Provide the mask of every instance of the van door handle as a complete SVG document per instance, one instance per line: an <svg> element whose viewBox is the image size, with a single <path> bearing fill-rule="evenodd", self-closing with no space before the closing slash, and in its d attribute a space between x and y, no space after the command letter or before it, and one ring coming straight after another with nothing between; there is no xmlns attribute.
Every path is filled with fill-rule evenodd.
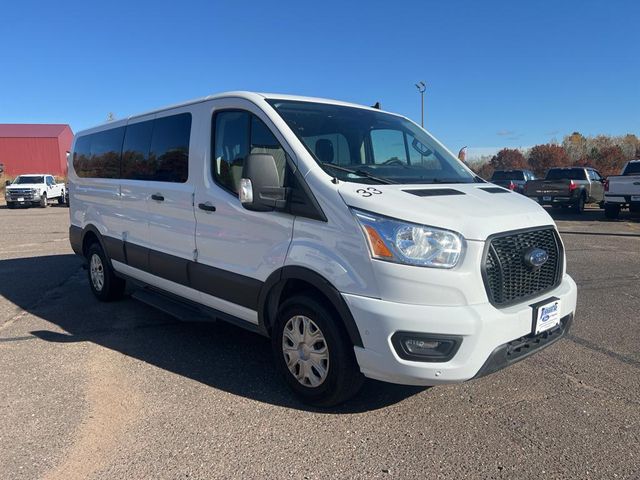
<svg viewBox="0 0 640 480"><path fill-rule="evenodd" d="M152 194L151 197L151 199L158 201L164 201L164 196L163 196L160 194Z"/></svg>
<svg viewBox="0 0 640 480"><path fill-rule="evenodd" d="M216 207L212 205L207 202L208 203L199 203L198 206L199 209L209 212L214 212L216 211Z"/></svg>

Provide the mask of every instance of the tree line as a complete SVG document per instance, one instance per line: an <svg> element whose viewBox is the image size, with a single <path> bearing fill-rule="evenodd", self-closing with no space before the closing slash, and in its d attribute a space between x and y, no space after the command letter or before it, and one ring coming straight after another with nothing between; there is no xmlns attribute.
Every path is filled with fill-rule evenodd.
<svg viewBox="0 0 640 480"><path fill-rule="evenodd" d="M564 137L562 143L554 142L538 145L526 150L504 148L491 157L483 157L469 165L482 178L489 179L495 170L510 169L525 169L532 170L538 177L543 177L548 169L552 167L579 166L587 166L595 168L604 176L617 175L627 161L640 157L640 139L634 134L619 136L598 135L585 137L577 131Z"/></svg>

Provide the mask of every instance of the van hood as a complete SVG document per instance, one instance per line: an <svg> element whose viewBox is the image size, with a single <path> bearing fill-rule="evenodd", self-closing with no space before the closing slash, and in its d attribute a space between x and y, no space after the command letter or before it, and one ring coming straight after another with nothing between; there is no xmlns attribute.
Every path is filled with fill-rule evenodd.
<svg viewBox="0 0 640 480"><path fill-rule="evenodd" d="M338 191L345 203L351 207L415 223L451 230L461 234L468 240L484 241L492 234L508 231L533 227L555 225L553 220L547 212L535 202L522 195L489 183L478 184L376 185L367 185L341 181Z"/></svg>

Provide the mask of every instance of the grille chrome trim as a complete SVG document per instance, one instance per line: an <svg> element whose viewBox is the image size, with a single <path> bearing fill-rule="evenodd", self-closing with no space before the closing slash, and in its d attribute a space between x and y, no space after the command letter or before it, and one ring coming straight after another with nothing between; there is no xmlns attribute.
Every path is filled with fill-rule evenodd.
<svg viewBox="0 0 640 480"><path fill-rule="evenodd" d="M503 232L489 236L486 241L482 259L481 271L486 293L490 303L497 308L503 308L527 301L554 289L561 283L563 272L564 249L557 231L553 225ZM522 260L524 252L531 247L543 248L547 250L553 250L548 252L550 257L546 264L536 269L527 268ZM509 247L517 247L513 252L509 251Z"/></svg>
<svg viewBox="0 0 640 480"><path fill-rule="evenodd" d="M35 190L31 188L21 188L17 189L16 188L7 190L9 194L9 201L17 201L18 198L24 198L24 201L33 201L35 194Z"/></svg>

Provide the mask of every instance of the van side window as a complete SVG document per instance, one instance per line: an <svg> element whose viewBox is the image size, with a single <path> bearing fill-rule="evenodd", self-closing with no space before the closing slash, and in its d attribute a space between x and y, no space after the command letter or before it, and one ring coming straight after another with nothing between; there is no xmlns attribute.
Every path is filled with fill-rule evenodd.
<svg viewBox="0 0 640 480"><path fill-rule="evenodd" d="M119 178L120 172L120 159L122 144L124 133L124 126L91 134L78 138L74 154L74 168L79 177L108 178Z"/></svg>
<svg viewBox="0 0 640 480"><path fill-rule="evenodd" d="M269 154L274 157L280 180L279 186L283 186L285 173L286 161L286 153L274 135L262 121L256 117L252 115L251 120L251 141L250 154Z"/></svg>
<svg viewBox="0 0 640 480"><path fill-rule="evenodd" d="M237 194L240 181L244 159L248 152L249 128L249 112L229 111L219 113L215 115L214 153L213 168L215 179L224 187Z"/></svg>
<svg viewBox="0 0 640 480"><path fill-rule="evenodd" d="M143 180L152 178L153 174L153 169L148 161L153 127L153 120L127 125L122 152L122 178L126 179Z"/></svg>
<svg viewBox="0 0 640 480"><path fill-rule="evenodd" d="M284 181L286 162L286 153L273 134L261 120L247 112L239 111L223 111L215 115L214 129L214 147L213 170L216 181L225 188L234 193L238 192L244 160L248 154L271 154L275 159L280 178L280 186L284 185Z"/></svg>
<svg viewBox="0 0 640 480"><path fill-rule="evenodd" d="M155 119L154 123L149 156L149 164L153 166L154 171L152 180L159 181L183 183L187 181L188 173L188 159L191 124L191 113L184 113Z"/></svg>
<svg viewBox="0 0 640 480"><path fill-rule="evenodd" d="M191 124L191 113L185 113L127 125L122 152L122 178L127 179L184 183L188 176L188 159Z"/></svg>
<svg viewBox="0 0 640 480"><path fill-rule="evenodd" d="M90 149L91 145L91 140L89 134L81 137L76 138L73 155L73 167L76 173L80 177L91 177L90 171L91 169L90 163L91 155Z"/></svg>

